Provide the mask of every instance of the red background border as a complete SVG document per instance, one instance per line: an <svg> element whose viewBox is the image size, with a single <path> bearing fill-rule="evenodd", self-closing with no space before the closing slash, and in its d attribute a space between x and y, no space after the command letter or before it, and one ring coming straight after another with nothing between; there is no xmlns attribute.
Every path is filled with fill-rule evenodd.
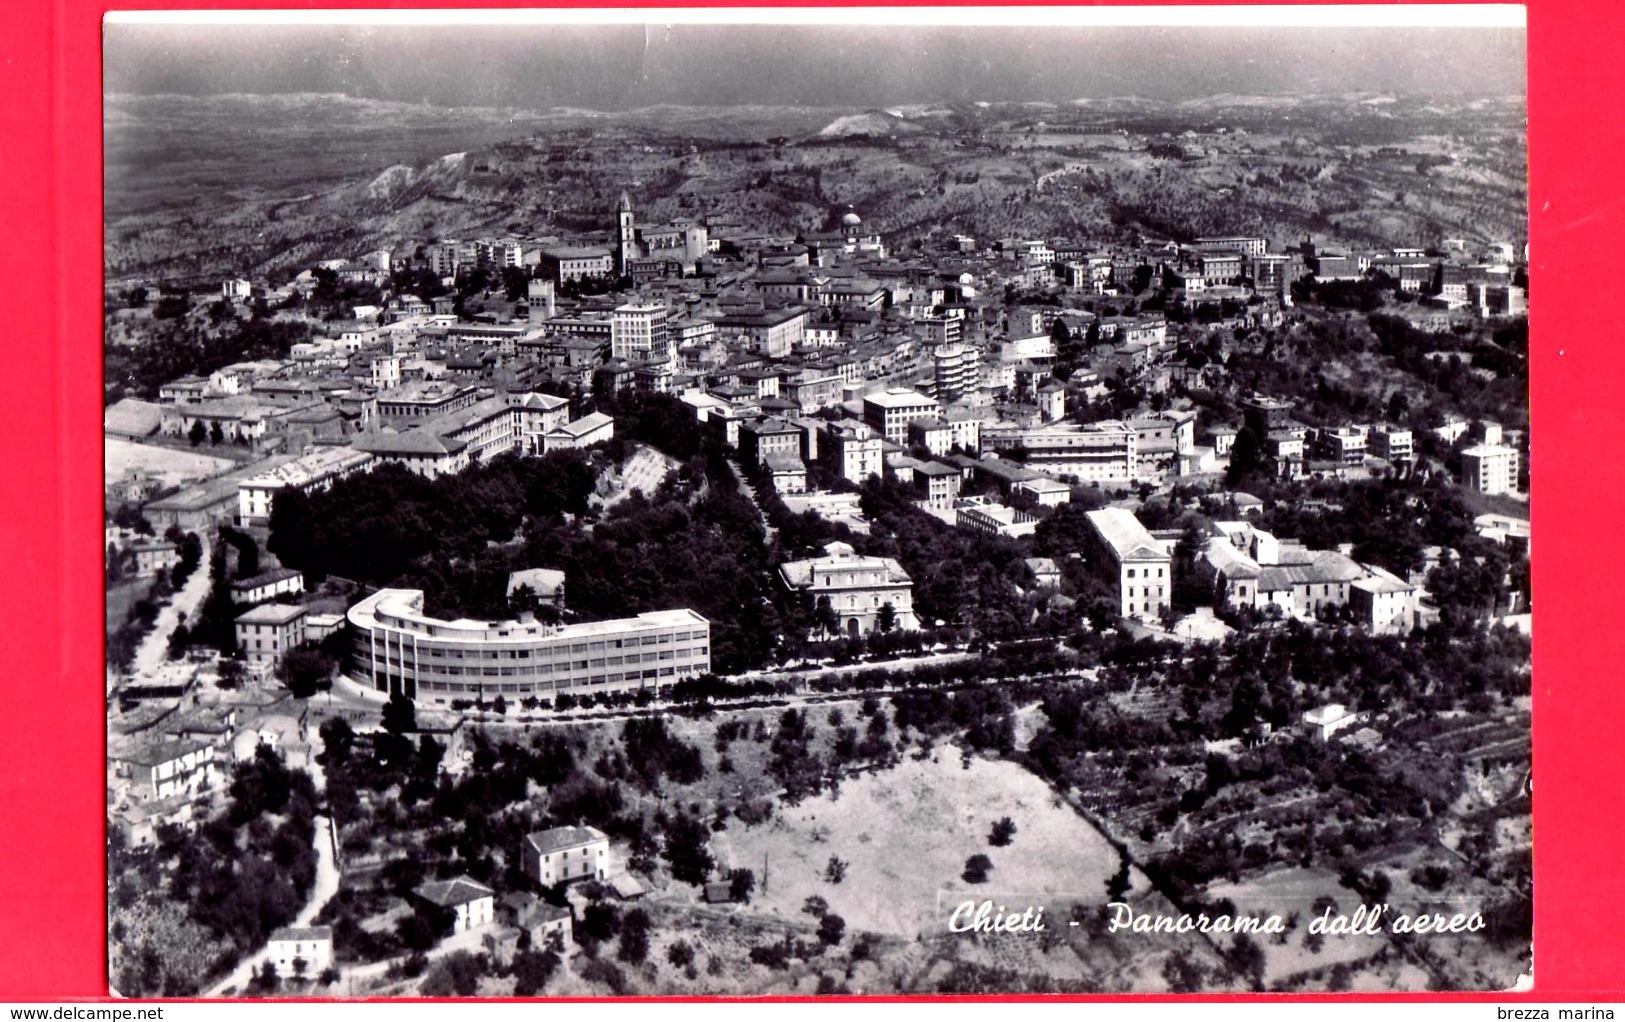
<svg viewBox="0 0 1625 1022"><path fill-rule="evenodd" d="M23 0L0 37L0 214L13 240L0 248L9 391L0 413L12 451L0 479L0 602L0 708L7 714L0 738L0 999L92 998L106 995L103 848L104 802L100 479L101 140L100 23L106 0ZM1615 525L1623 486L1607 447L1625 346L1614 342L1588 284L1603 284L1625 210L1616 168L1625 166L1625 125L1613 102L1625 94L1625 9L1604 0L1535 0L1528 5L1531 249L1535 528L1541 540L1533 572L1538 605L1535 647L1535 990L1527 995L1435 995L1450 1000L1625 998L1625 941L1616 907L1625 903L1625 827L1616 814L1624 791L1616 749L1625 696L1614 668L1625 649L1619 563L1625 542ZM119 7L315 7L311 4L143 2ZM485 6L444 0L436 7ZM349 7L398 6L358 1Z"/></svg>

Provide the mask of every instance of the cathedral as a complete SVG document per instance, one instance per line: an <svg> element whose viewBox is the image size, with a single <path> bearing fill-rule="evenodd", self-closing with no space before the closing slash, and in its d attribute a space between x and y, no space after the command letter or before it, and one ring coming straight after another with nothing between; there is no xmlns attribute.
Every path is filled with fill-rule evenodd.
<svg viewBox="0 0 1625 1022"><path fill-rule="evenodd" d="M623 190L616 207L615 266L617 275L636 279L664 275L676 267L684 274L692 273L698 262L708 252L709 238L704 226L686 218L680 218L664 225L637 224L635 219L630 198Z"/></svg>

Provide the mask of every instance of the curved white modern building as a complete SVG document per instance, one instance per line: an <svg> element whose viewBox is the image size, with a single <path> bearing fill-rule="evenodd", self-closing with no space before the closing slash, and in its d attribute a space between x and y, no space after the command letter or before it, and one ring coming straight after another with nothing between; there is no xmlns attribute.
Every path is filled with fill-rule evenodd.
<svg viewBox="0 0 1625 1022"><path fill-rule="evenodd" d="M379 690L423 701L446 702L456 698L533 697L549 700L563 693L577 696L661 688L710 670L710 628L708 620L688 609L643 613L634 618L555 626L532 621L443 620L424 615L421 590L383 589L352 606L346 614L354 636L352 677Z"/></svg>

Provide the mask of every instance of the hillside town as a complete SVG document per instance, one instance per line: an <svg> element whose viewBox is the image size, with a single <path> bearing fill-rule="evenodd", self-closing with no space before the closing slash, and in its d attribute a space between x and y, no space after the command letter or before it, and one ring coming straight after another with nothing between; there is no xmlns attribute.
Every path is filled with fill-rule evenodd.
<svg viewBox="0 0 1625 1022"><path fill-rule="evenodd" d="M1397 988L1498 981L1495 952L1382 942L1352 950L1162 945L1154 980L1115 960L1057 967L1052 945L1025 965L961 955L930 981L899 979L895 944L913 930L836 914L852 847L824 846L804 881L753 826L808 799L862 798L863 774L928 769L934 741L962 747L967 778L1025 762L1110 862L1102 893L1248 906L1247 884L1288 871L1338 890L1481 898L1514 935L1527 867L1529 458L1523 239L1407 238L1361 250L1299 237L893 239L854 208L831 209L828 231L787 236L708 216L647 223L628 191L591 230L537 237L411 238L274 277L236 276L205 292L147 278L110 281L107 298L108 819L119 855L151 854L113 871L114 984L152 992L389 994L1029 989L1030 974L1167 989L1328 989L1365 974ZM1447 748L1463 777L1425 778L1414 756ZM683 927L735 914L747 929L692 940ZM1038 825L1010 809L1004 843L1039 840ZM158 328L183 331L191 346L153 350ZM748 913L793 889L806 908ZM167 909L136 893L136 875L172 895Z"/></svg>

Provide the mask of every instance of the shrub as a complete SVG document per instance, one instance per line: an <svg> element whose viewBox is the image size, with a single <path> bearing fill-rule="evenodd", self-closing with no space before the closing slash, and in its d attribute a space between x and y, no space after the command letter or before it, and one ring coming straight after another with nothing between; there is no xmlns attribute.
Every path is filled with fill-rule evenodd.
<svg viewBox="0 0 1625 1022"><path fill-rule="evenodd" d="M976 854L967 859L962 877L967 883L977 884L986 882L989 871L994 867L991 861L985 854Z"/></svg>
<svg viewBox="0 0 1625 1022"><path fill-rule="evenodd" d="M990 845L997 847L1009 846L1017 830L1016 824L1010 817L1006 816L994 823L988 838Z"/></svg>

